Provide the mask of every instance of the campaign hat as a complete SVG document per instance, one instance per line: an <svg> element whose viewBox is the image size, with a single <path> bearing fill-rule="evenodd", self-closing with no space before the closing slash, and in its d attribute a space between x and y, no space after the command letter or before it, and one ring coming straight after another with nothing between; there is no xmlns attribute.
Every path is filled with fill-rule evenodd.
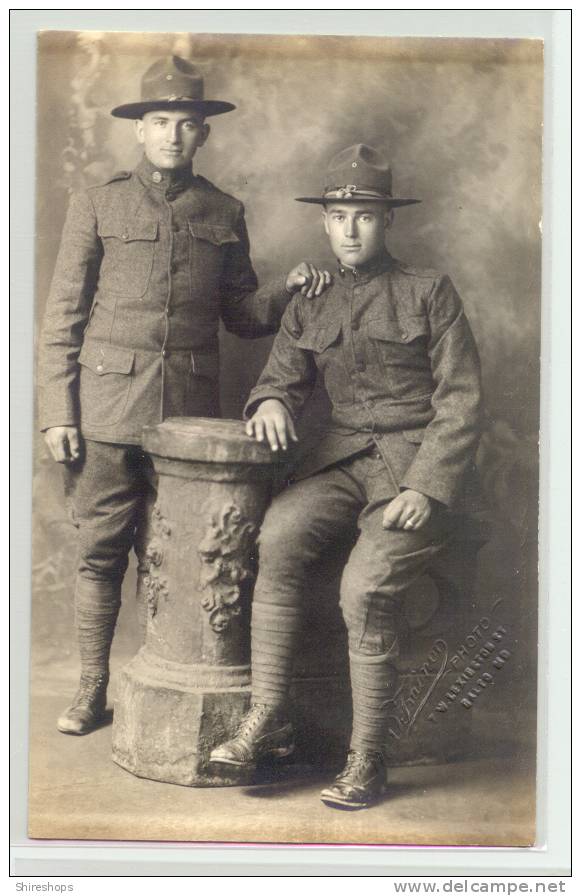
<svg viewBox="0 0 581 896"><path fill-rule="evenodd" d="M143 75L141 82L141 100L115 107L110 113L115 117L129 119L141 119L145 113L156 110L192 109L205 117L219 115L233 110L237 108L231 103L219 100L209 100L204 98L204 80L202 74L193 64L179 56L174 55L155 61Z"/></svg>
<svg viewBox="0 0 581 896"><path fill-rule="evenodd" d="M318 196L298 197L296 201L324 205L332 202L349 203L367 201L381 203L390 207L397 207L415 204L422 200L394 197L392 193L392 171L389 161L379 150L362 143L347 147L332 158L329 164L325 178L325 184L322 194Z"/></svg>

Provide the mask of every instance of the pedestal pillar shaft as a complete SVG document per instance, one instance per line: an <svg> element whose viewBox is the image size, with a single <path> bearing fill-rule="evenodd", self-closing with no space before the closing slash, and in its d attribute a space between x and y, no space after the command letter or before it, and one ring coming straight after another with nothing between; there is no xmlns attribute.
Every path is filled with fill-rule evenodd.
<svg viewBox="0 0 581 896"><path fill-rule="evenodd" d="M226 782L215 778L206 767L210 749L232 731L248 706L250 681L249 630L250 600L256 565L254 551L255 541L269 495L272 462L269 449L248 439L240 422L179 418L144 431L144 447L151 454L159 477L157 502L152 513L146 557L148 572L144 581L147 605L147 632L145 646L121 673L113 727L113 760L138 776L190 786Z"/></svg>

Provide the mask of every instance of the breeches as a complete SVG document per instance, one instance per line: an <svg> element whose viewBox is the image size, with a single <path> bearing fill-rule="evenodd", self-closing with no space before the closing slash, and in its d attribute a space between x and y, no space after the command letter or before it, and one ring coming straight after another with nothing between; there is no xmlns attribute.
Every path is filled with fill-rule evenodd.
<svg viewBox="0 0 581 896"><path fill-rule="evenodd" d="M427 523L418 531L387 530L382 527L383 512L392 499L383 497L384 465L379 457L370 454L357 457L290 486L275 499L266 514L259 540L259 573L254 596L255 604L294 608L304 606L304 601L318 599L309 588L309 573L322 554L336 545L340 550L359 533L343 572L340 591L340 604L348 632L349 648L352 653L367 655L386 655L395 660L398 655L401 630L402 598L412 582L426 571L448 544L458 523L456 517L440 505L435 506Z"/></svg>
<svg viewBox="0 0 581 896"><path fill-rule="evenodd" d="M119 445L85 440L80 461L64 468L65 494L71 515L79 532L79 564L78 571L80 578L95 582L120 583L127 569L129 552L133 546L139 558L144 555L145 528L149 507L154 503L156 492L156 480L152 462L139 446Z"/></svg>

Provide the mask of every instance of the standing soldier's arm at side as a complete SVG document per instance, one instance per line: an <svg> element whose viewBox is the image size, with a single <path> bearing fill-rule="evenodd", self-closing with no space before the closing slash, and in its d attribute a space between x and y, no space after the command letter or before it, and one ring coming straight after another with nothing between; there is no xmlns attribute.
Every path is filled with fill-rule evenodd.
<svg viewBox="0 0 581 896"><path fill-rule="evenodd" d="M99 273L102 252L93 205L89 195L83 192L72 196L66 219L46 309L40 342L38 372L40 400L40 428L44 431L54 428L79 427L78 391L78 356L83 340L83 333L89 319Z"/></svg>

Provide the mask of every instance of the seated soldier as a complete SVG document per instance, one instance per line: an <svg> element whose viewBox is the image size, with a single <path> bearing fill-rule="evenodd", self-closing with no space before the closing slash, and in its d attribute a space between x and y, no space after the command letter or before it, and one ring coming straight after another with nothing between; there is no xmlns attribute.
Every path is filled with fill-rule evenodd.
<svg viewBox="0 0 581 896"><path fill-rule="evenodd" d="M386 775L383 755L390 701L397 684L402 601L411 582L425 572L453 536L460 519L462 489L471 472L478 439L481 397L478 353L457 292L448 277L400 263L385 250L385 232L393 222L393 209L418 200L393 198L390 166L378 151L361 144L343 150L331 162L323 195L298 200L323 205L323 224L340 268L333 285L321 300L312 304L297 294L289 304L266 367L247 404L247 433L276 451L297 440L294 421L312 392L319 371L332 405L331 421L319 444L299 466L292 484L275 498L266 515L259 540L260 566L252 608L252 705L234 738L212 750L211 761L217 765L252 767L260 758L288 756L293 750L293 731L286 712L294 655L299 642L304 602L310 597L309 572L327 547L351 536L357 527L358 537L341 578L341 606L348 633L354 723L346 768L320 796L325 804L339 809L364 809L383 793Z"/></svg>

